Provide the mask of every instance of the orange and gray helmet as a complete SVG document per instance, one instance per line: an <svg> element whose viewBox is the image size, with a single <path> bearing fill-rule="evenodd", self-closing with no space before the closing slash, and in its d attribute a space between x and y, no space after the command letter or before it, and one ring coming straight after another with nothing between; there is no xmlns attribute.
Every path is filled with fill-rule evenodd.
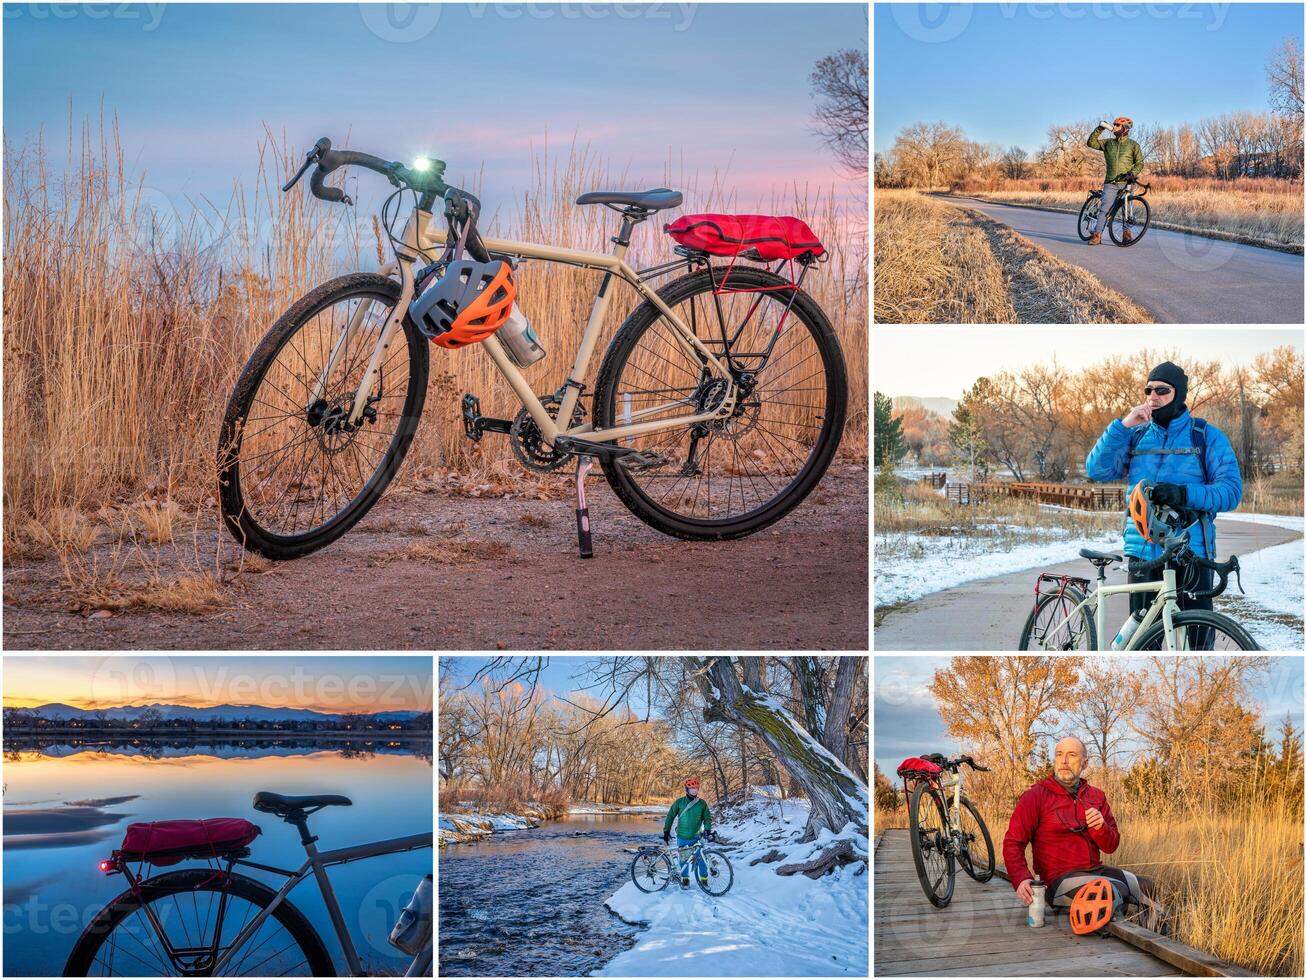
<svg viewBox="0 0 1307 980"><path fill-rule="evenodd" d="M700 783L698 779L694 777L686 778L685 784L686 788L699 788Z"/></svg>
<svg viewBox="0 0 1307 980"><path fill-rule="evenodd" d="M462 258L450 263L443 276L430 285L410 304L409 313L420 331L438 345L453 349L485 340L507 320L515 299L515 286L512 267L504 261L481 262Z"/></svg>
<svg viewBox="0 0 1307 980"><path fill-rule="evenodd" d="M1153 539L1150 526L1150 505L1149 494L1153 485L1151 482L1141 480L1135 486L1131 492L1129 500L1129 516L1134 523L1136 529L1143 539L1151 543Z"/></svg>
<svg viewBox="0 0 1307 980"><path fill-rule="evenodd" d="M1121 116L1112 121L1114 126L1123 125L1127 128L1131 128L1133 124L1131 117Z"/></svg>
<svg viewBox="0 0 1307 980"><path fill-rule="evenodd" d="M1108 879L1100 877L1093 879L1077 890L1072 902L1069 915L1072 931L1079 936L1102 930L1109 923L1112 915L1115 898L1112 885Z"/></svg>

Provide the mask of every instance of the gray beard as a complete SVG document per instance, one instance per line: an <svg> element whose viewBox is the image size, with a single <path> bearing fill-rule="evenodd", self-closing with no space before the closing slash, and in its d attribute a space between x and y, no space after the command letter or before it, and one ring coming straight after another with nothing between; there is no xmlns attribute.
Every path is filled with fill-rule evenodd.
<svg viewBox="0 0 1307 980"><path fill-rule="evenodd" d="M1068 789L1073 789L1079 784L1080 780L1078 776L1073 778L1070 782L1065 781L1062 777L1055 772L1054 777L1058 783Z"/></svg>

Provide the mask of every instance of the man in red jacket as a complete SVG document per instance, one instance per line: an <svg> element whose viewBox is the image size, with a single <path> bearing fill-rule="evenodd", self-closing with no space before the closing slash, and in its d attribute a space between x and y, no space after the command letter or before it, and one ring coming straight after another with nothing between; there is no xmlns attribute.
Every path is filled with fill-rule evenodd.
<svg viewBox="0 0 1307 980"><path fill-rule="evenodd" d="M1022 793L1010 820L1003 844L1004 861L1013 886L1022 902L1028 905L1033 901L1032 882L1033 876L1025 860L1025 847L1031 846L1035 873L1046 886L1050 904L1069 906L1076 890L1096 876L1111 879L1118 910L1126 900L1161 911L1147 896L1154 890L1152 880L1101 863L1101 853L1113 853L1120 844L1120 834L1104 792L1080 778L1089 763L1083 741L1071 735L1056 743L1053 774Z"/></svg>

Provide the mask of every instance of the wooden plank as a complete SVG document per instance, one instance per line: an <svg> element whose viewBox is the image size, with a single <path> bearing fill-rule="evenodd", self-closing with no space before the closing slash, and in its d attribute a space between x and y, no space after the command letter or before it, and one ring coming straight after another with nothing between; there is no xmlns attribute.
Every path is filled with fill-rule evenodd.
<svg viewBox="0 0 1307 980"><path fill-rule="evenodd" d="M874 854L874 973L878 976L1173 976L1181 975L1232 976L1254 975L1128 922L1113 922L1108 936L1077 937L1051 917L1044 929L1029 929L1025 912L1001 869L988 883L977 883L959 869L952 903L944 909L934 908L922 892L912 861L907 829L887 829L877 838Z"/></svg>

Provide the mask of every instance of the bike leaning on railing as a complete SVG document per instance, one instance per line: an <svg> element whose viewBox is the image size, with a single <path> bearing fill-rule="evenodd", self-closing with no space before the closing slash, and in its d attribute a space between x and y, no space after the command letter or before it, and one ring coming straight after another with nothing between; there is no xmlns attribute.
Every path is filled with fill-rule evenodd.
<svg viewBox="0 0 1307 980"><path fill-rule="evenodd" d="M1116 199L1107 219L1107 229L1113 242L1122 248L1137 244L1147 231L1150 223L1150 211L1148 203L1144 199L1151 184L1128 180ZM1079 237L1085 241L1089 240L1096 226L1101 210L1103 191L1099 188L1090 191L1079 214L1078 225ZM1134 188L1143 188L1137 194Z"/></svg>
<svg viewBox="0 0 1307 980"><path fill-rule="evenodd" d="M904 792L908 802L910 842L918 878L928 900L938 908L947 907L953 898L957 865L978 882L987 882L995 871L995 852L989 830L975 805L963 793L965 778L962 766L966 765L979 772L991 771L966 754L950 759L939 753L904 760L897 772L904 780Z"/></svg>
<svg viewBox="0 0 1307 980"><path fill-rule="evenodd" d="M433 847L433 834L427 833L319 852L307 828L307 817L328 805L353 805L347 797L334 795L288 796L262 791L253 797L253 809L280 817L298 830L307 861L294 871L244 860L261 828L242 819L186 820L130 825L122 847L98 865L105 874L124 874L129 887L96 914L74 945L65 966L64 976L338 976L324 941L301 911L285 898L305 878L315 877L351 977L363 975L363 967L326 871L328 867L377 856ZM403 976L431 976L433 964L433 882L427 874L390 934L390 943L413 959ZM232 871L240 865L287 878L278 892L254 877ZM169 865L192 859L209 861L208 865L144 876L144 865Z"/></svg>
<svg viewBox="0 0 1307 980"><path fill-rule="evenodd" d="M663 890L673 878L680 878L681 848L669 845L663 847L648 845L639 848L631 867L632 882L643 892L654 893ZM704 849L704 836L699 836L689 848L689 865L691 877L698 880L697 865L701 857L708 870L707 880L699 880L700 889L714 897L724 895L733 885L733 868L724 852ZM708 840L720 844L720 839L709 835Z"/></svg>

